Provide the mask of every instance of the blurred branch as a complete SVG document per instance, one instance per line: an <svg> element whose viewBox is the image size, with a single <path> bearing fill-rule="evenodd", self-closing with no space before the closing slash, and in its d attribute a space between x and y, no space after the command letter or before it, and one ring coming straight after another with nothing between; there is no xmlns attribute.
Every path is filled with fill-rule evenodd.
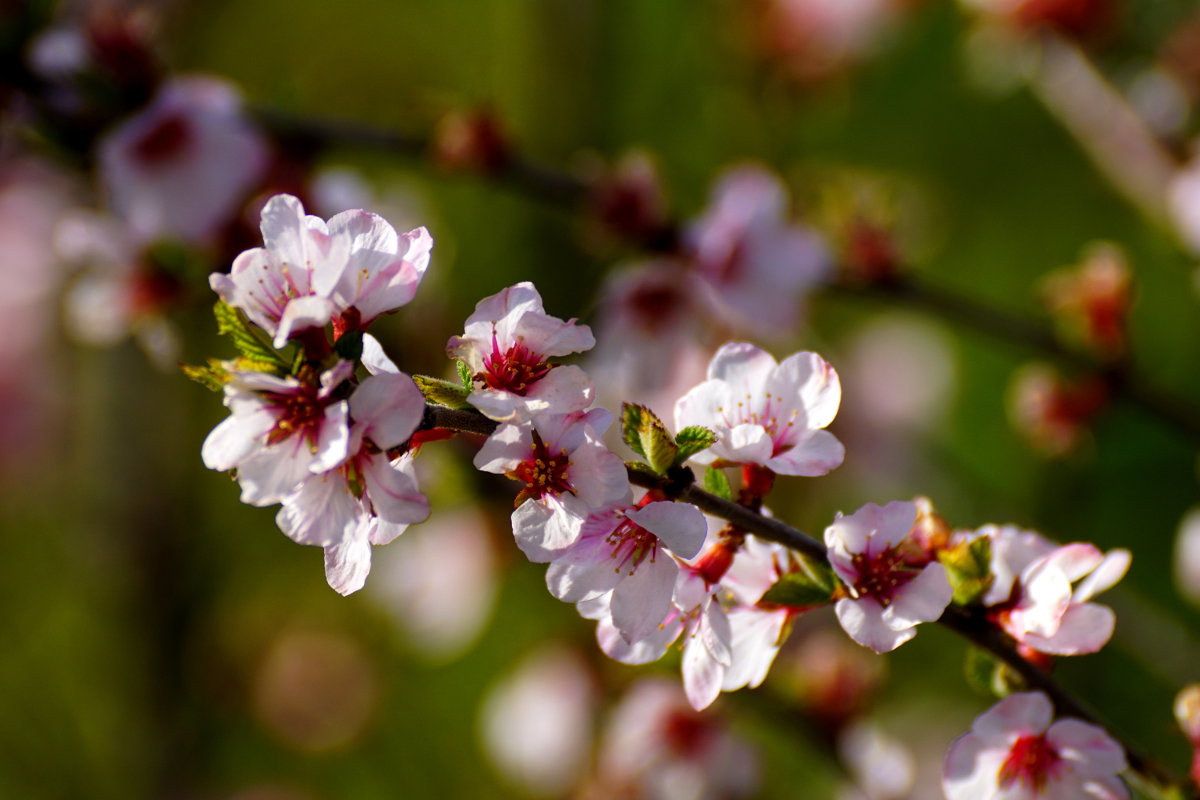
<svg viewBox="0 0 1200 800"><path fill-rule="evenodd" d="M1021 656L1013 640L989 621L979 609L949 606L938 621L977 647L985 650L1017 672L1030 688L1044 692L1052 701L1059 715L1077 718L1104 728L1123 746L1130 768L1158 787L1183 787L1183 783L1164 767L1140 752L1098 720L1097 716L1044 671ZM742 530L801 552L824 563L828 563L826 546L804 532L777 519L766 517L747 507L704 491L695 485L693 472L687 467L671 470L668 475L660 475L641 467L630 465L626 467L630 482L638 486L659 491L675 500L695 505L703 511L726 520ZM496 429L497 423L474 411L427 406L422 428L442 428L484 435Z"/></svg>

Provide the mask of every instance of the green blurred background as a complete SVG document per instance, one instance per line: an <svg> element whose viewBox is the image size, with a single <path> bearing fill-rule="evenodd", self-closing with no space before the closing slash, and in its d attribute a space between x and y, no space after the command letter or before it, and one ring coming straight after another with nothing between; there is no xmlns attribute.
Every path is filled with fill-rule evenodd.
<svg viewBox="0 0 1200 800"><path fill-rule="evenodd" d="M224 413L217 397L177 375L158 373L133 346L107 351L61 348L55 368L64 386L56 442L4 480L0 520L7 552L0 566L0 798L230 797L371 798L523 796L490 767L478 741L478 707L489 686L536 644L550 638L577 646L600 677L606 701L645 670L677 675L675 662L638 669L607 662L592 645L592 625L544 592L541 569L502 549L500 589L489 621L472 649L451 659L432 659L411 644L370 591L343 599L325 587L317 549L296 547L275 529L271 511L241 506L233 482L202 467L199 444ZM1038 317L1037 280L1099 239L1125 247L1137 281L1132 330L1134 356L1155 383L1200 404L1200 340L1191 262L1165 230L1147 223L1105 183L1074 142L1026 89L988 93L971 85L964 64L965 13L955 5L931 0L914 9L875 55L847 74L811 87L790 85L755 58L743 3L684 0L485 0L307 3L272 0L210 0L171 8L162 40L169 63L181 71L224 74L256 105L424 132L448 109L485 105L497 113L528 158L569 168L590 154L611 160L635 146L656 156L677 215L690 218L703 207L713 177L729 163L761 159L787 178L799 201L817 196L822 175L865 174L902 186L917 218L916 274L998 307ZM1182 772L1189 754L1169 711L1181 683L1200 678L1200 618L1173 587L1172 547L1179 520L1197 502L1196 443L1119 402L1101 418L1084 452L1057 462L1039 457L1014 434L1004 411L1010 376L1032 353L932 319L917 319L950 356L953 384L936 420L903 436L908 453L896 469L872 469L850 400L857 387L842 373L848 408L831 428L850 443L845 466L826 478L780 480L777 513L818 536L836 511L926 493L958 527L1012 521L1058 539L1132 548L1133 571L1107 601L1118 609L1118 634L1104 653L1061 663L1058 673L1123 733ZM416 198L437 244L429 281L413 306L383 323L381 334L406 370L442 374L441 349L478 299L518 280L534 280L553 314L589 318L596 289L622 253L584 246L579 219L485 181L445 174L413 160L346 149L327 161L357 168L381 191L398 184ZM946 631L931 629L886 659L890 676L872 713L888 731L915 744L923 771L935 776L943 747L989 704L960 679L964 646ZM717 702L738 730L765 748L762 797L830 797L839 773L787 719L734 695ZM815 297L805 332L773 350L816 349L841 370L861 332L884 317L909 324L914 314L841 294ZM1195 8L1191 1L1143 0L1124 9L1121 32L1099 58L1114 73L1142 66L1163 34ZM498 546L504 544L509 507L505 486L471 476L469 447L452 445L426 480L437 513L482 494ZM343 654L297 678L295 707L263 697L273 652L317 636L317 650ZM184 320L188 361L226 353L200 312Z"/></svg>

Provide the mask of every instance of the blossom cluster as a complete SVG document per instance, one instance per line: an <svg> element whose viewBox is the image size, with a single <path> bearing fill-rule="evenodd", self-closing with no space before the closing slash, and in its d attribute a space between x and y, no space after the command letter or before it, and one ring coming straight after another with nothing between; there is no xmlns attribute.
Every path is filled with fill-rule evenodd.
<svg viewBox="0 0 1200 800"><path fill-rule="evenodd" d="M279 506L276 523L294 541L324 548L327 581L344 595L365 585L373 546L387 544L431 511L416 481L415 460L422 444L454 434L439 423L438 409L466 414L486 436L474 458L474 467L521 483L511 520L515 544L530 561L545 565L549 592L595 622L600 649L617 661L641 665L680 649L684 692L693 709L704 710L723 692L762 684L797 615L828 604L851 639L880 654L897 648L956 603L1003 631L1033 663L1100 650L1113 633L1114 614L1090 599L1123 577L1130 554L1077 543L1061 546L1012 525L953 531L925 499L872 504L836 517L810 552L800 552L722 518L707 515L687 500L695 464L715 499L767 519L766 499L779 476L817 477L836 469L846 456L842 443L828 429L841 403L841 383L835 368L814 352L798 352L780 360L749 342L727 342L712 356L704 379L675 400L673 434L649 408L626 403L617 426L626 447L644 461L630 464L605 441L615 415L595 406L595 383L581 367L559 362L596 345L589 326L549 315L534 285L520 282L480 301L445 351L457 363L458 382L406 375L391 361L367 327L412 300L430 261L432 239L423 227L399 235L384 219L365 211L344 211L327 220L306 214L298 199L283 194L268 201L261 214L264 246L242 252L228 274L213 274L218 320L242 357L189 369L189 375L222 390L230 415L209 434L201 453L207 467L235 471L244 503ZM945 790L953 798L982 785L1043 787L1068 778L1116 792L1120 752L1068 720L1049 725L1045 697L1014 695L988 714L950 751ZM1090 736L1103 766L1080 765L1075 743ZM999 738L992 720L1013 717L1024 726L1017 737Z"/></svg>

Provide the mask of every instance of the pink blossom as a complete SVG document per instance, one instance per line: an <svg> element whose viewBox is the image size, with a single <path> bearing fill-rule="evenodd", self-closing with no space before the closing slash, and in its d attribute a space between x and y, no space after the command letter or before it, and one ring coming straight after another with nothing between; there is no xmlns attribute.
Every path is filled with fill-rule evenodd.
<svg viewBox="0 0 1200 800"><path fill-rule="evenodd" d="M1058 546L1035 533L1010 526L985 526L976 533L991 540L993 584L984 598L991 617L1019 642L1037 651L1055 655L1074 655L1096 652L1108 642L1114 630L1115 616L1108 607L1088 602L1092 597L1117 583L1128 569L1131 557L1127 550L1117 549L1105 554L1091 544L1080 543Z"/></svg>
<svg viewBox="0 0 1200 800"><path fill-rule="evenodd" d="M694 425L708 427L718 434L717 444L693 458L702 464L720 460L764 466L779 474L809 476L824 475L841 464L845 453L842 444L824 428L835 418L842 393L837 373L817 353L799 352L779 363L768 353L749 343L727 343L719 349L708 366L708 378L677 401L675 412L676 429Z"/></svg>
<svg viewBox="0 0 1200 800"><path fill-rule="evenodd" d="M232 413L210 433L202 447L202 458L207 468L224 471L237 468L242 502L261 507L279 502L299 486L306 477L327 472L342 464L350 456L349 403L335 398L334 391L352 375L353 367L349 362L342 361L318 376L306 373L299 377L280 378L266 373L234 370L230 381L225 387L225 404Z"/></svg>
<svg viewBox="0 0 1200 800"><path fill-rule="evenodd" d="M917 505L911 502L894 501L883 507L868 503L850 516L839 515L825 533L830 563L838 576L846 585L851 595L836 602L835 611L842 626L855 641L880 653L892 650L915 636L916 624L937 620L951 601L952 590L942 565L923 556L914 564L905 545L917 519Z"/></svg>
<svg viewBox="0 0 1200 800"><path fill-rule="evenodd" d="M578 540L585 521L591 512L620 502L630 490L623 461L606 448L599 437L612 421L608 412L597 409L585 414L540 415L521 424L501 424L479 450L474 460L475 467L483 471L506 475L525 484L512 517L513 530L518 545L531 561L548 563L560 551Z"/></svg>
<svg viewBox="0 0 1200 800"><path fill-rule="evenodd" d="M244 251L235 260L230 274L211 274L209 283L224 301L245 311L249 319L272 335L276 347L283 347L293 334L334 321L338 331L363 329L378 316L410 302L429 263L432 240L424 227L399 235L383 218L362 210L344 211L326 221L305 213L301 201L290 195L275 195L263 207L260 226L265 246Z"/></svg>
<svg viewBox="0 0 1200 800"><path fill-rule="evenodd" d="M480 301L467 321L463 336L451 337L447 345L447 355L465 362L473 374L476 388L466 399L486 416L501 422L516 422L537 414L565 414L583 410L591 404L594 390L592 383L579 367L552 364L550 358L586 351L595 345L595 341L589 328L572 320L565 321L545 314L541 296L531 282L521 282Z"/></svg>
<svg viewBox="0 0 1200 800"><path fill-rule="evenodd" d="M547 572L547 584L552 594L563 601L575 603L610 593L609 603L613 625L627 641L638 641L650 635L668 614L679 568L672 555L690 559L699 553L707 531L703 514L693 505L658 500L636 507L627 503L592 513L582 527L579 539L555 557Z"/></svg>
<svg viewBox="0 0 1200 800"><path fill-rule="evenodd" d="M208 239L235 214L265 170L268 154L263 138L244 115L235 90L223 81L208 77L192 76L174 79L165 84L150 105L109 132L99 145L100 173L114 207L141 241L169 237L197 243Z"/></svg>
<svg viewBox="0 0 1200 800"><path fill-rule="evenodd" d="M722 690L728 692L745 687L756 688L764 681L799 609L760 602L764 594L782 577L796 568L793 558L786 547L747 535L728 570L721 580L721 585L733 599L733 606L727 613L731 631L731 664L723 679Z"/></svg>
<svg viewBox="0 0 1200 800"><path fill-rule="evenodd" d="M685 244L713 307L724 320L736 329L777 337L795 329L806 292L829 276L832 259L822 238L812 229L790 222L787 217L787 192L781 181L764 167L745 165L728 170L714 187L707 211L686 231Z"/></svg>
<svg viewBox="0 0 1200 800"><path fill-rule="evenodd" d="M614 710L606 727L598 762L600 796L611 797L637 796L653 800L718 800L753 796L758 787L759 771L757 753L746 743L733 735L720 715L709 713L700 714L689 706L676 684L660 679L643 679L632 687Z"/></svg>
<svg viewBox="0 0 1200 800"><path fill-rule="evenodd" d="M970 732L955 741L947 753L943 773L943 789L948 800L1002 800L1069 799L1120 800L1129 798L1129 792L1117 776L1128 767L1122 749L1106 732L1094 725L1070 718L1051 723L1053 708L1048 698L1039 691L1009 695L976 719Z"/></svg>

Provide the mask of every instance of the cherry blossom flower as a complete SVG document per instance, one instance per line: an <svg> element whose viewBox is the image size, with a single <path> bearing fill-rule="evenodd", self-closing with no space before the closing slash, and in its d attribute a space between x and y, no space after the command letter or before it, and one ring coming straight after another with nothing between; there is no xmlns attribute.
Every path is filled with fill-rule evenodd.
<svg viewBox="0 0 1200 800"><path fill-rule="evenodd" d="M281 378L266 373L231 370L231 380L226 384L224 403L232 413L210 433L202 447L202 458L207 468L223 471L237 468L242 502L258 506L270 505L281 501L309 475L325 473L343 463L350 454L349 403L335 397L334 391L354 373L350 362L339 361L335 366L317 376L309 370L296 377Z"/></svg>
<svg viewBox="0 0 1200 800"><path fill-rule="evenodd" d="M632 687L614 710L606 727L598 761L600 796L615 797L636 796L654 800L717 800L753 796L758 787L759 773L757 753L748 744L734 736L720 716L712 713L701 714L689 707L678 686L664 679L643 679Z"/></svg>
<svg viewBox="0 0 1200 800"><path fill-rule="evenodd" d="M844 457L844 446L824 428L835 418L842 393L836 372L817 353L799 352L778 363L770 354L749 343L727 343L717 352L708 366L707 379L678 400L674 411L677 429L697 424L717 432L718 440L712 447L693 458L703 464L716 460L759 465L785 475L815 476L825 474L840 465Z"/></svg>
<svg viewBox="0 0 1200 800"><path fill-rule="evenodd" d="M518 545L532 562L549 562L561 550L577 541L590 512L619 502L630 490L623 461L604 446L599 437L611 422L611 415L599 408L587 413L541 415L522 424L501 424L479 450L474 460L475 467L483 471L506 475L525 484L526 488L518 495L518 506L512 515L513 530Z"/></svg>
<svg viewBox="0 0 1200 800"><path fill-rule="evenodd" d="M726 171L713 189L708 210L685 232L685 247L708 293L709 302L726 323L737 329L777 337L796 328L805 293L830 275L831 259L826 243L815 231L787 220L787 192L781 181L764 167L745 165Z"/></svg>
<svg viewBox="0 0 1200 800"><path fill-rule="evenodd" d="M552 364L548 359L585 351L594 346L595 341L589 328L572 320L565 321L545 314L541 296L531 282L521 282L480 301L467 321L463 336L452 337L447 344L447 355L465 362L473 374L476 388L466 399L486 416L501 422L516 422L537 414L565 414L583 410L591 404L594 391L592 382L579 367Z"/></svg>
<svg viewBox="0 0 1200 800"><path fill-rule="evenodd" d="M301 202L291 195L275 195L264 206L260 220L265 247L247 250L238 256L229 275L216 273L209 277L212 288L226 302L245 311L249 319L272 335L276 347L283 347L293 334L334 321L335 335L364 328L378 316L410 302L429 263L432 239L423 227L400 235L380 216L361 210L344 211L327 221L305 213Z"/></svg>
<svg viewBox="0 0 1200 800"><path fill-rule="evenodd" d="M1128 314L1132 299L1132 277L1125 254L1118 246L1108 243L1097 243L1087 249L1081 262L1076 266L1057 270L1042 280L1042 288L1046 303L1065 336L1078 340L1102 358L1113 359L1119 357L1126 348Z"/></svg>
<svg viewBox="0 0 1200 800"><path fill-rule="evenodd" d="M1096 652L1108 642L1114 630L1115 616L1108 607L1088 602L1092 597L1117 583L1128 569L1131 557L1127 550L1117 549L1105 554L1092 545L1081 543L1058 546L1035 533L1010 526L986 526L977 532L991 540L993 582L984 598L991 617L1021 644L1039 652L1055 655L1075 655Z"/></svg>
<svg viewBox="0 0 1200 800"><path fill-rule="evenodd" d="M722 587L729 592L734 602L727 614L731 631L731 665L724 676L722 690L728 692L745 687L756 688L764 681L786 637L792 620L802 609L761 602L763 595L781 578L795 567L794 560L786 547L747 534L728 570L721 580Z"/></svg>
<svg viewBox="0 0 1200 800"><path fill-rule="evenodd" d="M208 77L192 76L173 79L164 85L150 105L112 130L99 144L100 173L115 209L139 239L176 238L197 244L210 238L223 224L232 219L265 170L268 153L262 137L243 114L235 89L222 81Z"/></svg>
<svg viewBox="0 0 1200 800"><path fill-rule="evenodd" d="M560 600L575 603L611 593L609 601L613 625L627 641L638 641L651 634L669 613L679 567L672 554L689 559L698 554L705 538L707 528L704 515L692 505L656 500L637 507L627 503L592 513L582 527L579 539L555 557L547 572L547 584L552 594Z"/></svg>
<svg viewBox="0 0 1200 800"><path fill-rule="evenodd" d="M422 419L425 400L410 377L401 373L373 375L360 384L348 401L352 422L347 459L336 468L304 479L284 500L275 520L282 531L296 542L326 548L326 573L331 587L345 595L361 588L370 569L371 545L388 545L410 525L427 519L429 512L428 500L419 492L411 463L411 452L392 459L387 452L408 440Z"/></svg>
<svg viewBox="0 0 1200 800"><path fill-rule="evenodd" d="M845 583L851 595L836 602L835 611L842 626L855 641L880 653L892 650L915 636L916 624L937 620L951 601L952 591L943 566L922 553L914 564L906 547L917 517L917 505L911 502L894 501L883 507L869 503L850 516L839 515L825 533L830 563L840 579Z"/></svg>
<svg viewBox="0 0 1200 800"><path fill-rule="evenodd" d="M889 735L876 725L865 721L855 721L839 731L837 738L838 753L855 783L839 794L839 800L904 800L911 796L916 777L917 766L912 753L904 743Z"/></svg>
<svg viewBox="0 0 1200 800"><path fill-rule="evenodd" d="M821 80L836 75L871 54L901 13L903 4L890 0L766 0L756 5L761 9L755 20L756 31L763 54L780 65L790 76L803 81Z"/></svg>
<svg viewBox="0 0 1200 800"><path fill-rule="evenodd" d="M1009 695L976 719L970 732L954 741L947 754L943 771L943 789L948 800L1034 800L1038 798L1091 798L1095 800L1121 800L1129 797L1129 792L1117 776L1128 767L1119 744L1100 728L1071 717L1052 722L1053 710L1050 700L1039 691Z"/></svg>

